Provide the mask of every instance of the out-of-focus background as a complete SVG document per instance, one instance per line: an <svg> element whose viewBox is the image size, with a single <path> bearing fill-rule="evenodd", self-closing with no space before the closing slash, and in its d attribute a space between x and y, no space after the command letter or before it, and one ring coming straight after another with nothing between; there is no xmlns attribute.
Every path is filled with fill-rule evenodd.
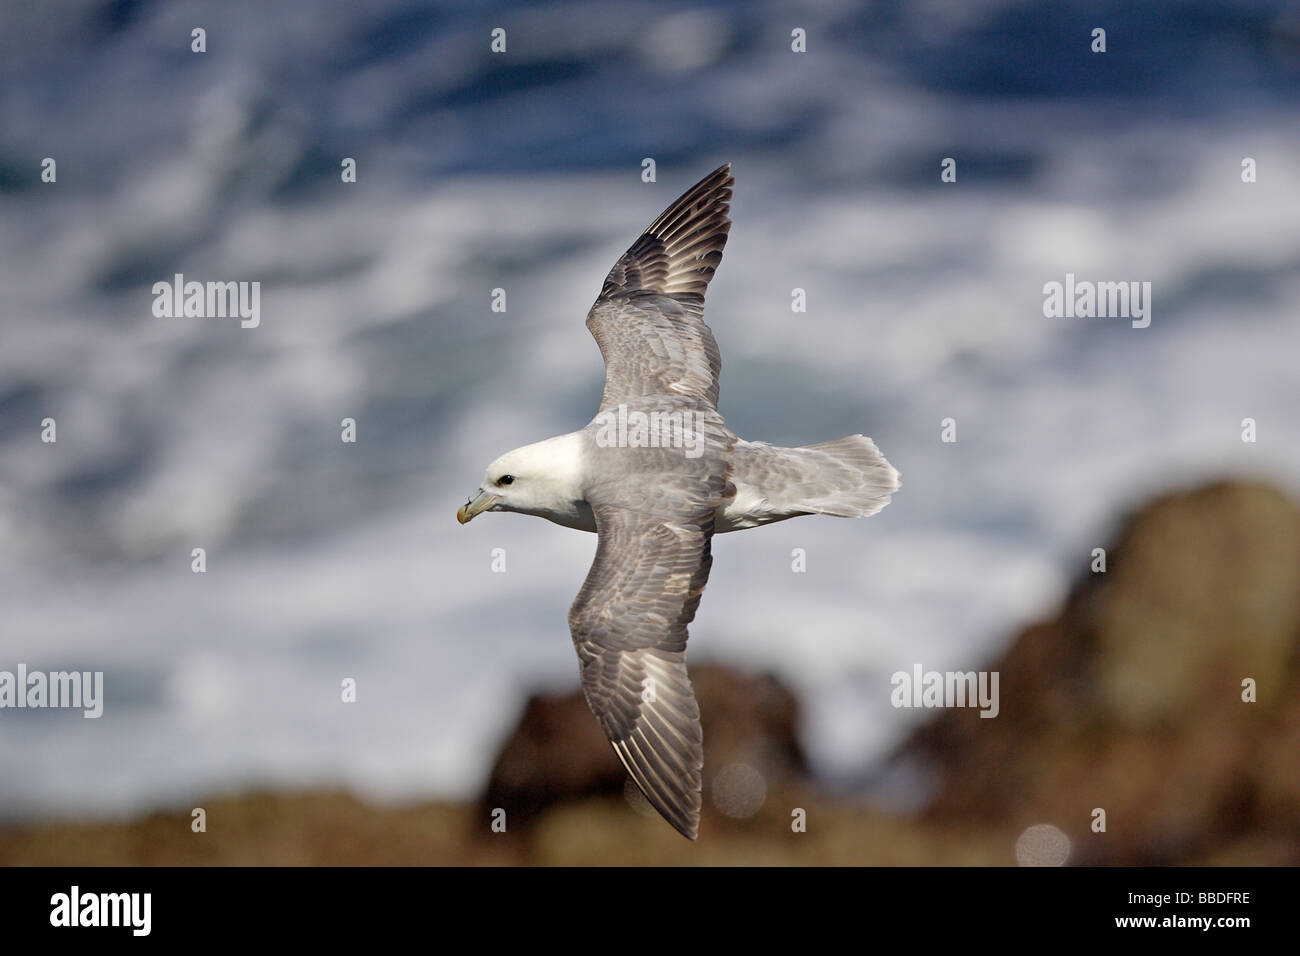
<svg viewBox="0 0 1300 956"><path fill-rule="evenodd" d="M1201 2L552 3L82 2L0 5L0 667L105 672L105 714L0 710L0 862L594 862L1081 863L1300 862L1300 435L1295 371L1300 340L1300 13L1288 2ZM582 321L608 268L647 223L688 186L726 160L735 164L734 228L706 312L724 353L721 411L741 436L790 445L867 432L903 475L894 503L867 522L807 518L721 539L690 647L706 732L706 815L697 846L639 806L581 701L565 615L593 556L595 538L518 516L486 515L462 529L453 516L493 457L514 446L581 427L595 411L604 369ZM999 669L1002 713L894 709L890 676L918 664L929 670ZM173 277L261 282L261 324L153 316L151 286ZM1044 318L1043 285L1066 277L1152 283L1151 327L1116 319ZM495 807L507 809L508 833L489 832ZM42 419L56 419L58 443L41 443ZM357 443L339 441L343 418L357 420ZM43 158L57 160L57 183L41 182ZM190 832L197 806L208 810L207 833ZM193 548L206 548L207 572L191 572Z"/></svg>

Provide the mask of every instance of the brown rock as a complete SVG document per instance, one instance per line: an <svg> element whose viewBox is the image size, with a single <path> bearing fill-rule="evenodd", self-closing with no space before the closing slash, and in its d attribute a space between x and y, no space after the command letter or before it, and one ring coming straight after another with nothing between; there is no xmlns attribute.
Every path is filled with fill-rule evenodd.
<svg viewBox="0 0 1300 956"><path fill-rule="evenodd" d="M919 760L938 770L942 782L927 814L931 821L1023 826L1046 822L1062 828L1074 842L1073 862L1134 863L1233 862L1300 863L1300 509L1278 491L1258 485L1223 483L1159 499L1131 518L1107 554L1108 571L1080 578L1057 618L1026 629L990 668L1000 673L1001 716L987 721L972 710L951 709L915 733L897 753L900 760ZM1256 681L1258 702L1242 702L1242 680ZM1091 831L1095 808L1106 810L1107 832Z"/></svg>
<svg viewBox="0 0 1300 956"><path fill-rule="evenodd" d="M479 806L486 821L495 808L504 808L510 831L524 826L549 806L593 796L623 794L627 775L578 690L564 695L535 695L528 700L518 724L501 748ZM749 677L717 665L691 666L691 676L701 712L705 757L704 775L706 798L715 775L732 764L743 764L758 772L770 787L804 778L807 766L796 736L798 706L793 694L772 675Z"/></svg>

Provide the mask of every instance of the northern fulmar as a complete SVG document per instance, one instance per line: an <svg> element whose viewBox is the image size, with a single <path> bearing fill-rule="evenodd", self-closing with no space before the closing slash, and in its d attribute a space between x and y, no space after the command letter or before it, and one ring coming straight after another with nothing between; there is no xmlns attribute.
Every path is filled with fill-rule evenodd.
<svg viewBox="0 0 1300 956"><path fill-rule="evenodd" d="M729 431L717 409L721 363L718 346L703 318L705 292L728 238L733 179L727 163L692 187L652 223L612 268L586 321L606 364L605 384L597 416L582 429L509 451L491 463L479 488L457 514L462 524L484 511L520 512L599 535L593 565L568 615L586 701L627 771L647 799L672 826L691 840L698 835L703 757L700 715L684 661L688 632L711 568L711 536L810 514L863 518L883 509L899 486L898 474L869 438L860 434L794 449L747 441Z"/></svg>

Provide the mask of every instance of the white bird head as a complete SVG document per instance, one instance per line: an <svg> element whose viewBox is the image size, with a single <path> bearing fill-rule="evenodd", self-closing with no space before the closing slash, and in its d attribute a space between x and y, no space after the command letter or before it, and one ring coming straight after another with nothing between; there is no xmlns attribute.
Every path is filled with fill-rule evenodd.
<svg viewBox="0 0 1300 956"><path fill-rule="evenodd" d="M487 467L482 484L456 515L462 525L484 511L513 511L555 519L574 514L582 496L580 478L580 433L572 433L517 448L500 456Z"/></svg>

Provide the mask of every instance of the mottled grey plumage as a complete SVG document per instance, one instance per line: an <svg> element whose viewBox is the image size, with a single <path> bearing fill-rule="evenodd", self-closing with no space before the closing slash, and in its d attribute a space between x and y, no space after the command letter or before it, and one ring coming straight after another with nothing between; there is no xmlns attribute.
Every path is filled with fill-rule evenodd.
<svg viewBox="0 0 1300 956"><path fill-rule="evenodd" d="M709 575L715 515L727 490L727 453L735 439L716 410L721 362L717 344L703 317L704 293L727 239L732 180L729 163L696 185L653 223L613 267L586 321L606 361L606 380L600 408L604 412L623 404L631 411L700 413L708 424L704 454L688 459L679 448L601 447L592 436L591 465L585 499L592 505L599 539L593 566L568 616L580 663L587 702L635 782L658 811L678 830L694 840L698 829L703 755L699 713L685 666L686 633Z"/></svg>
<svg viewBox="0 0 1300 956"><path fill-rule="evenodd" d="M563 525L599 533L595 560L568 616L587 702L630 775L655 808L684 836L696 838L701 804L702 737L699 712L684 663L688 632L711 568L711 535L814 513L856 517L876 513L898 487L897 474L869 438L858 435L797 449L744 441L728 430L717 408L721 355L703 316L704 295L726 245L733 182L729 163L712 173L670 206L615 264L586 320L607 365L599 415L585 429L509 452L490 465L480 490L458 514L463 523L486 509L536 514ZM692 455L679 447L630 447L601 440L602 422L617 410L622 414L680 414L701 443Z"/></svg>
<svg viewBox="0 0 1300 956"><path fill-rule="evenodd" d="M679 395L716 410L721 360L717 343L703 319L704 293L721 258L731 224L728 215L733 182L728 163L693 187L654 221L612 268L586 323L599 346L606 365L606 382L600 409L655 396Z"/></svg>

